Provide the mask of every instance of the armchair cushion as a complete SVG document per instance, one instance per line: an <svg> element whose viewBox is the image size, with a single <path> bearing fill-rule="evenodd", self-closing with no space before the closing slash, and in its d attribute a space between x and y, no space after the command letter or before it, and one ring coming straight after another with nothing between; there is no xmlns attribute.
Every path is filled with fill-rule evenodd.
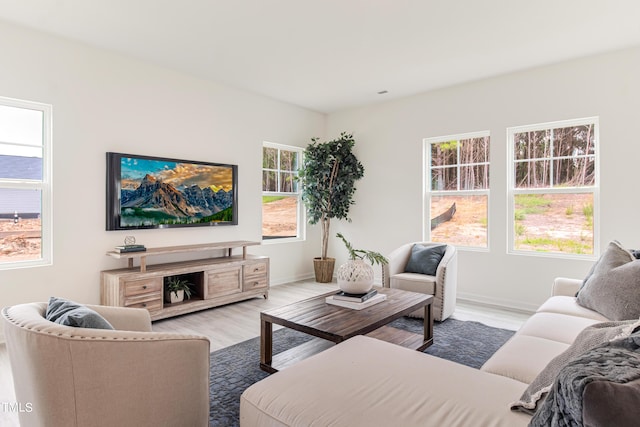
<svg viewBox="0 0 640 427"><path fill-rule="evenodd" d="M423 274L411 273L400 273L393 276L390 280L390 287L403 290L434 295L436 294L436 276L428 276Z"/></svg>
<svg viewBox="0 0 640 427"><path fill-rule="evenodd" d="M97 305L91 305L87 304L86 306L99 314L103 317L113 326L115 330L124 331L152 332L152 325L149 311L143 308L121 307Z"/></svg>
<svg viewBox="0 0 640 427"><path fill-rule="evenodd" d="M405 272L412 273L427 274L425 275L435 276L437 268L445 253L446 249L446 245L430 246L426 246L415 244L412 248L410 257L405 268Z"/></svg>
<svg viewBox="0 0 640 427"><path fill-rule="evenodd" d="M114 330L113 326L103 317L92 309L72 301L62 298L50 297L45 316L47 320L63 325L77 327L99 329L107 329Z"/></svg>

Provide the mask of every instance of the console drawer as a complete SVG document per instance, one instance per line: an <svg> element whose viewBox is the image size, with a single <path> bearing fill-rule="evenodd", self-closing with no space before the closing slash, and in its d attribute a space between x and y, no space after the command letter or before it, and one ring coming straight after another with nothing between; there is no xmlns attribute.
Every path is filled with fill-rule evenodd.
<svg viewBox="0 0 640 427"><path fill-rule="evenodd" d="M162 292L162 288L163 282L161 277L154 277L154 278L131 280L127 280L123 281L124 291L125 298L126 297L134 296L154 292Z"/></svg>
<svg viewBox="0 0 640 427"><path fill-rule="evenodd" d="M243 266L243 290L246 291L255 289L260 288L264 288L268 286L268 267L266 262L261 262L257 263L253 263L249 264Z"/></svg>
<svg viewBox="0 0 640 427"><path fill-rule="evenodd" d="M261 276L266 276L267 272L267 262L261 262L257 263L248 264L243 266L244 270L244 277Z"/></svg>
<svg viewBox="0 0 640 427"><path fill-rule="evenodd" d="M257 278L245 278L245 279L243 283L243 291L247 291L260 288L266 288L267 286L267 280L266 275L265 277Z"/></svg>
<svg viewBox="0 0 640 427"><path fill-rule="evenodd" d="M162 298L162 292L154 292L146 294L125 298L124 305L125 307L134 308L143 308L147 309L151 313L161 311L163 307Z"/></svg>

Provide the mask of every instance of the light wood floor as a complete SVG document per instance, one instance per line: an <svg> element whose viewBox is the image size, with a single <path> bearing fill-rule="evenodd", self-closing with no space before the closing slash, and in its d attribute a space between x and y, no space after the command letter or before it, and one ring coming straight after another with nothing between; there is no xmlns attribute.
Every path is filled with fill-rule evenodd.
<svg viewBox="0 0 640 427"><path fill-rule="evenodd" d="M318 295L337 288L336 284L322 284L311 281L304 281L275 286L271 288L268 299L257 298L195 313L153 322L153 331L205 335L211 340L211 352L229 346L259 336L260 332L259 316L261 311ZM496 327L517 330L529 316L526 314L459 303L453 317L462 320L474 320ZM2 402L15 403L10 365L5 344L0 344L0 426L7 427L19 426L16 413L3 411ZM274 330L280 327L274 324Z"/></svg>

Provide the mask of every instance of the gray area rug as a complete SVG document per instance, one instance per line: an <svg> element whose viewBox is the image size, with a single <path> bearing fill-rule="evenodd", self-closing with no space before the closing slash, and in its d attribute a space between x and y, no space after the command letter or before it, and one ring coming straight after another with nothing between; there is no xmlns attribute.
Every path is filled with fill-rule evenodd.
<svg viewBox="0 0 640 427"><path fill-rule="evenodd" d="M243 391L252 384L269 375L259 368L259 358L260 342L259 338L254 338L230 347L219 350L211 354L210 390L210 426L221 427L239 426L239 399ZM490 327L477 322L456 320L450 318L442 322L436 322L434 326L434 344L423 352L479 369L485 361L513 335L513 331ZM299 332L284 328L274 332L273 353L278 353L308 341L311 337ZM423 320L405 317L392 322L391 326L418 333L422 332Z"/></svg>

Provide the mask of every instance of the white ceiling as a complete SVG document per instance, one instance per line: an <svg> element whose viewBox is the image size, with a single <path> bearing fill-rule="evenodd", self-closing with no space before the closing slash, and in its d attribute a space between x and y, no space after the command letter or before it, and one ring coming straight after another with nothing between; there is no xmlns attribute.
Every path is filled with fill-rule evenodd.
<svg viewBox="0 0 640 427"><path fill-rule="evenodd" d="M640 45L640 0L0 0L0 18L134 57L318 111L327 112L412 94L518 70L602 52Z"/></svg>

